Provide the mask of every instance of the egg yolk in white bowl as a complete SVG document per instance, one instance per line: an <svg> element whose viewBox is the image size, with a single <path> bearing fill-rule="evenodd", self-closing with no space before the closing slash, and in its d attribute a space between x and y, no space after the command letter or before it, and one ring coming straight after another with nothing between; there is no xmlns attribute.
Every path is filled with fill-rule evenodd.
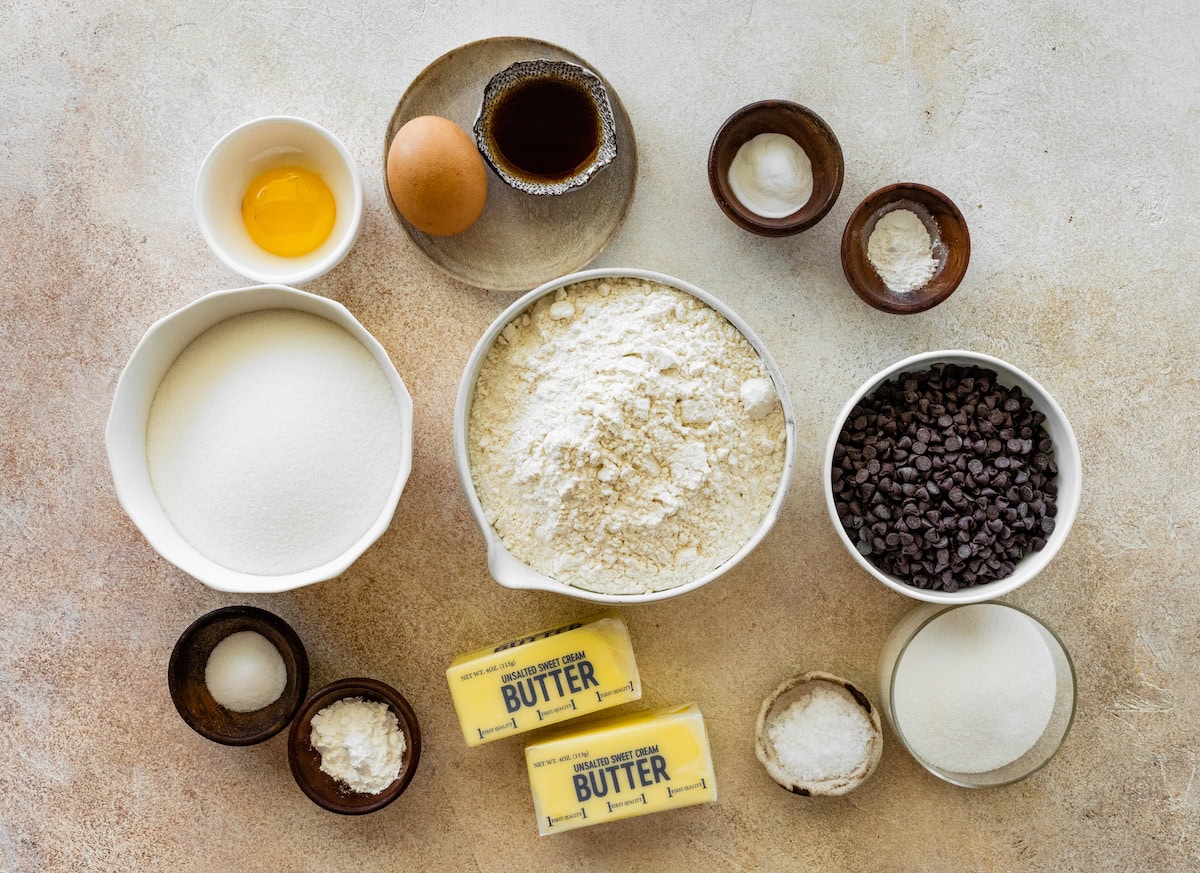
<svg viewBox="0 0 1200 873"><path fill-rule="evenodd" d="M318 174L300 167L289 166L274 168L261 174L250 183L242 202L242 217L249 236L261 248L269 253L285 257L295 257L308 254L323 244L333 230L336 214L336 204L331 190Z"/></svg>

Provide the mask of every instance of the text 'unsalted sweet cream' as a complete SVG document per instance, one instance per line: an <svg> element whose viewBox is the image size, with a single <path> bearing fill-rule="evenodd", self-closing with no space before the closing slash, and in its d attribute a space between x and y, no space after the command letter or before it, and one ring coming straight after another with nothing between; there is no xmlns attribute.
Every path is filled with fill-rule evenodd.
<svg viewBox="0 0 1200 873"><path fill-rule="evenodd" d="M641 698L641 685L627 627L619 616L605 613L563 626L545 630L458 657L447 670L447 679L465 740L470 747Z"/></svg>
<svg viewBox="0 0 1200 873"><path fill-rule="evenodd" d="M693 703L610 720L528 744L524 752L541 836L605 822L715 801L716 788L709 743L700 709Z"/></svg>

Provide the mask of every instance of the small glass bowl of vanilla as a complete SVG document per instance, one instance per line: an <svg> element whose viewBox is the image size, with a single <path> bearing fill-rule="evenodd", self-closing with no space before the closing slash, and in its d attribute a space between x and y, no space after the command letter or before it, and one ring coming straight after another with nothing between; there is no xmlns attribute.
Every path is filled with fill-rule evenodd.
<svg viewBox="0 0 1200 873"><path fill-rule="evenodd" d="M340 263L358 238L363 214L363 189L357 166L342 143L320 125L296 117L274 116L252 120L230 131L213 146L201 166L195 189L195 208L200 230L210 248L226 265L243 276L264 283L299 284L321 276Z"/></svg>

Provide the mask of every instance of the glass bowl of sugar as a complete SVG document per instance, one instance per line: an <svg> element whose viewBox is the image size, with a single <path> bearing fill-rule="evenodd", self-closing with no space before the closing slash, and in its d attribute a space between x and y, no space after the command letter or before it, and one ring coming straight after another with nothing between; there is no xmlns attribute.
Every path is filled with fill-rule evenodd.
<svg viewBox="0 0 1200 873"><path fill-rule="evenodd" d="M1008 603L991 602L959 605L926 604L911 611L899 623L884 643L879 662L880 705L899 742L925 769L949 783L968 788L1000 787L1021 781L1044 767L1062 746L1073 720L1076 700L1076 678L1072 660L1059 637L1034 616Z"/></svg>
<svg viewBox="0 0 1200 873"><path fill-rule="evenodd" d="M383 347L342 304L279 284L209 293L152 325L136 348L118 382L105 436L116 494L126 513L160 555L213 589L239 593L274 593L329 579L342 573L387 530L412 464L412 400Z"/></svg>

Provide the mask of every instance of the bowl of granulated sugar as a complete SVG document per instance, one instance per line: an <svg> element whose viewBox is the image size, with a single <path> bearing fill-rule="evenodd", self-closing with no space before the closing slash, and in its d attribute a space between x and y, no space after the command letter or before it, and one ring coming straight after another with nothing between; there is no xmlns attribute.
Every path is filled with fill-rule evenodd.
<svg viewBox="0 0 1200 873"><path fill-rule="evenodd" d="M1076 703L1075 666L1062 640L1038 618L1011 604L994 601L969 604L922 604L904 616L882 644L878 669L881 706L898 742L928 771L951 784L969 788L1001 787L1021 781L1046 766L1062 746L1073 722Z"/></svg>
<svg viewBox="0 0 1200 873"><path fill-rule="evenodd" d="M412 465L412 402L384 348L343 305L325 298L277 284L210 293L153 324L135 349L118 382L105 436L117 499L158 554L214 589L242 593L278 593L342 574L387 529Z"/></svg>
<svg viewBox="0 0 1200 873"><path fill-rule="evenodd" d="M596 269L568 275L531 291L502 313L480 339L465 369L455 408L455 454L466 497L487 543L489 570L502 587L553 591L589 601L614 604L658 601L695 590L734 568L770 531L786 495L794 463L796 425L784 378L762 342L736 313L714 296L682 280L643 269Z"/></svg>

